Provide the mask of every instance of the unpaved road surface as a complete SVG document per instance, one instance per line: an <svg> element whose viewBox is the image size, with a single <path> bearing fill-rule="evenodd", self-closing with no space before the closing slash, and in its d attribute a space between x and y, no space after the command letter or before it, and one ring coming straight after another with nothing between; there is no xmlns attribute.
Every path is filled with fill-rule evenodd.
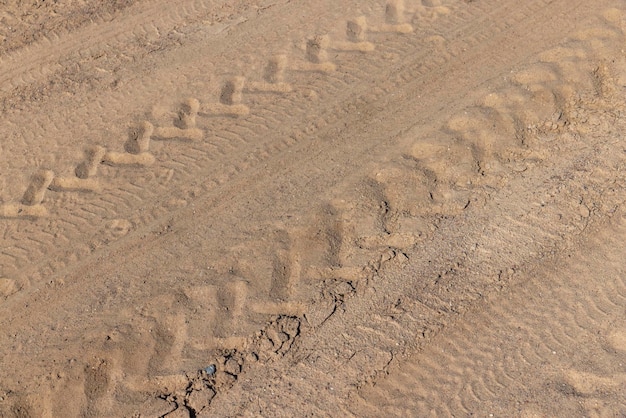
<svg viewBox="0 0 626 418"><path fill-rule="evenodd" d="M616 0L361 0L239 0L5 1L0 7L0 417L400 416L625 417L626 407L626 4Z"/></svg>

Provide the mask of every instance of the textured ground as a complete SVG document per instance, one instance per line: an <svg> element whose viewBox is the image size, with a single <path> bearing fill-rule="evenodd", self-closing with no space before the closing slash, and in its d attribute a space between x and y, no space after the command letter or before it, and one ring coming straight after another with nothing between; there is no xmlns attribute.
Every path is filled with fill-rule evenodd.
<svg viewBox="0 0 626 418"><path fill-rule="evenodd" d="M148 417L259 416L368 416L625 417L626 409L626 121L626 7L621 0L539 0L318 0L122 0L0 1L0 417L111 416Z"/></svg>

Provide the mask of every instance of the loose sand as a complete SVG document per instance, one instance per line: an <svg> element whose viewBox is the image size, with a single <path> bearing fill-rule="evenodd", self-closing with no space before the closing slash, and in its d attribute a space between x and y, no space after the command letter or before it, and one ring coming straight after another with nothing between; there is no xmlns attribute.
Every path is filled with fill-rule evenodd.
<svg viewBox="0 0 626 418"><path fill-rule="evenodd" d="M340 416L625 417L626 410L626 7L619 0L318 0L82 0L30 1L4 0L0 8L0 417L77 417Z"/></svg>

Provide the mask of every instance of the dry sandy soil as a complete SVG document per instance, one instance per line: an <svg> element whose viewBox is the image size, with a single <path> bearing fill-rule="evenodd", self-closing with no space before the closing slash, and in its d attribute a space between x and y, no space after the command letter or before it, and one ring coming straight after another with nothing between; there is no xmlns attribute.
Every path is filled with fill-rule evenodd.
<svg viewBox="0 0 626 418"><path fill-rule="evenodd" d="M206 417L211 416L626 417L626 3L616 0L223 0L1 0L0 13L0 417Z"/></svg>

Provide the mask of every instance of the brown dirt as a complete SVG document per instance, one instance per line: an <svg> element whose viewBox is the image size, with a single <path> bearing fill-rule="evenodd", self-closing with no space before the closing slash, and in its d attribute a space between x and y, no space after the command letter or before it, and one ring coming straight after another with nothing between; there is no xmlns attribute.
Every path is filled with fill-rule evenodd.
<svg viewBox="0 0 626 418"><path fill-rule="evenodd" d="M626 417L626 205L626 99L626 9L621 1L514 0L298 1L282 0L5 1L0 6L0 358L0 417L109 416L152 417L255 416L372 416Z"/></svg>

